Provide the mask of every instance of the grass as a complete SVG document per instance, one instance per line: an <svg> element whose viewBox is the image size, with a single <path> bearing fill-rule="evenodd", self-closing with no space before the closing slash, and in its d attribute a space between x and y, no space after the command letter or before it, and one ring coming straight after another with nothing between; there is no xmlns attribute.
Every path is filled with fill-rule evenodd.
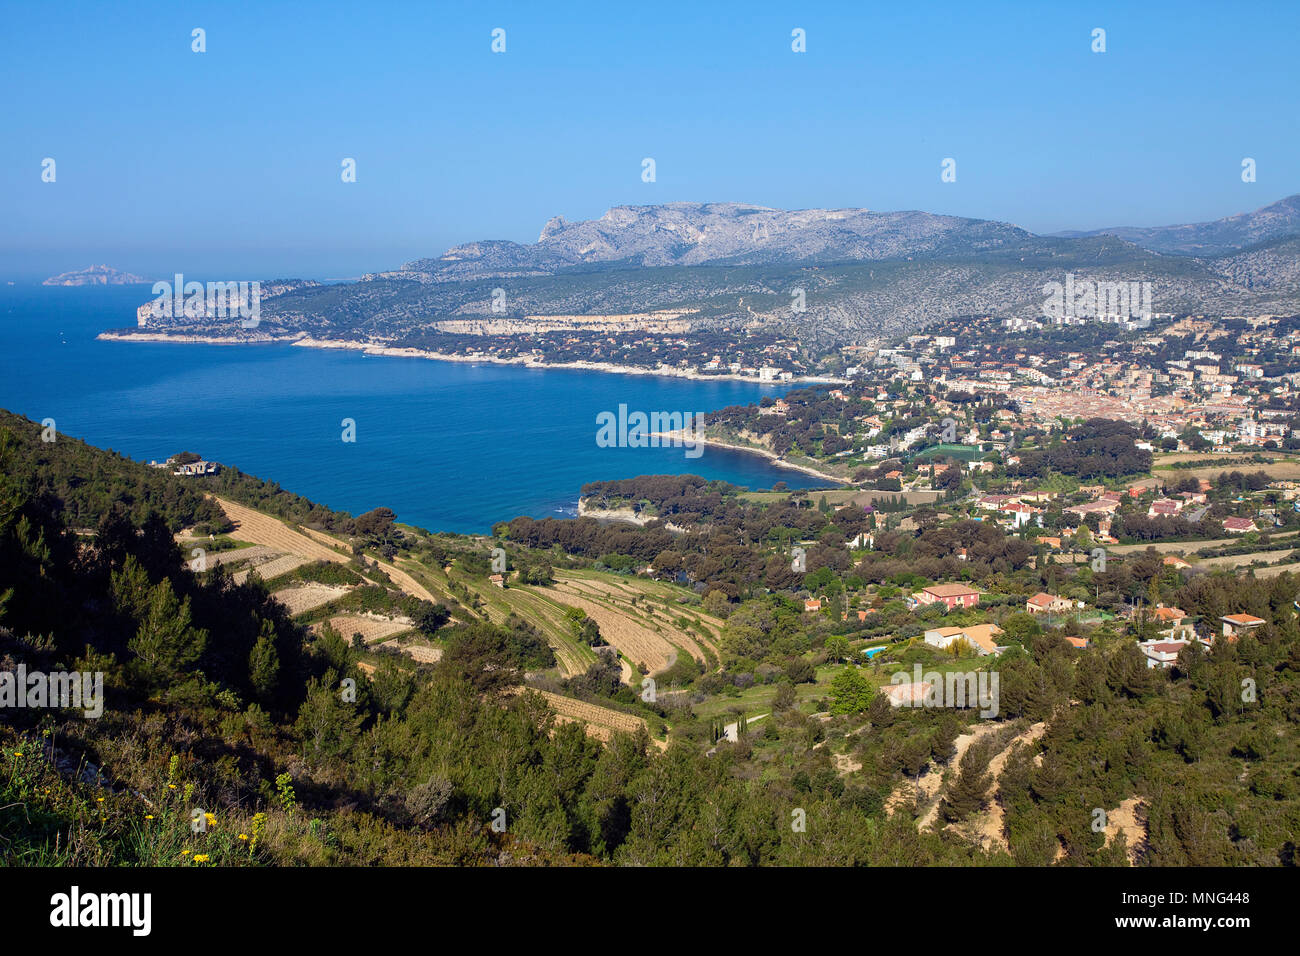
<svg viewBox="0 0 1300 956"><path fill-rule="evenodd" d="M260 833L265 822L255 824L251 814L220 816L199 806L192 786L179 777L177 760L172 761L172 774L146 794L84 782L79 774L61 775L46 756L47 736L7 734L0 746L0 855L7 863L28 866L97 866L120 865L157 866L245 866L259 863L256 835Z"/></svg>

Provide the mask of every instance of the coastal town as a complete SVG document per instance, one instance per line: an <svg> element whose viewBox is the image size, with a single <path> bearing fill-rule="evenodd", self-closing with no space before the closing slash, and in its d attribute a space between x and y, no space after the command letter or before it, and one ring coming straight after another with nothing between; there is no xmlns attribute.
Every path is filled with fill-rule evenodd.
<svg viewBox="0 0 1300 956"><path fill-rule="evenodd" d="M665 892L691 871L733 892L685 895L738 945L738 901L793 901L799 925L845 922L808 914L867 871L871 939L915 947L916 928L984 946L1002 938L1140 942L1143 929L1183 929L1241 949L1254 929L1287 932L1285 872L1300 865L1300 131L1294 119L1300 4L981 5L453 4L107 4L76 0L6 9L6 252L0 277L0 858L9 938L242 942L373 946L387 928L450 901L457 924L537 944L540 917ZM360 878L383 915L342 920Z"/></svg>

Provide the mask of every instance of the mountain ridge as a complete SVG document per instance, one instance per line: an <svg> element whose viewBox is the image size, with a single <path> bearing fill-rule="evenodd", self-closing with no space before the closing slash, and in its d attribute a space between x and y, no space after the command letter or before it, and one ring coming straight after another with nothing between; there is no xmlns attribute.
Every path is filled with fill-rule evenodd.
<svg viewBox="0 0 1300 956"><path fill-rule="evenodd" d="M1300 312L1300 242L1289 241L1293 220L1300 235L1300 195L1234 218L1215 234L1222 253L1194 255L1148 248L1126 237L1104 232L1082 236L1042 236L1007 223L913 211L891 212L846 209L780 210L748 203L683 203L612 207L597 219L571 223L559 216L547 220L534 244L488 239L454 246L439 257L414 260L393 271L366 275L351 284L263 290L260 335L394 343L488 322L500 325L557 315L633 316L656 310L678 310L693 329L769 325L819 349L868 337L911 332L937 321L974 314L1042 321L1045 283L1064 281L1068 273L1094 281L1153 284L1154 312L1224 315ZM219 324L209 317L163 323L162 334L212 334ZM1167 228L1207 244L1209 233L1194 224Z"/></svg>
<svg viewBox="0 0 1300 956"><path fill-rule="evenodd" d="M1217 255L1242 250L1248 246L1300 233L1300 193L1276 201L1251 212L1236 214L1211 221L1152 227L1119 226L1094 230L1061 232L1054 235L1064 238L1081 238L1106 234L1124 238L1153 251L1184 255Z"/></svg>

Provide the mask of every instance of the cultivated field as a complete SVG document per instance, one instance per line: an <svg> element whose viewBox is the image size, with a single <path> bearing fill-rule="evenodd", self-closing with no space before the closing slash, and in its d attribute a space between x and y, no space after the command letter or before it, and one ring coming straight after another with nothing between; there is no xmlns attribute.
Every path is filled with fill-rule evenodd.
<svg viewBox="0 0 1300 956"><path fill-rule="evenodd" d="M268 547L256 546L251 546L231 550L206 553L205 561L209 567L218 564L233 564L245 561L269 560L279 556L280 552ZM203 548L202 540L181 542L183 556L187 563L193 559L191 553L193 547Z"/></svg>
<svg viewBox="0 0 1300 956"><path fill-rule="evenodd" d="M350 588L346 587L317 584L305 584L275 592L272 596L289 610L290 614L295 616L311 611L341 597L349 592Z"/></svg>
<svg viewBox="0 0 1300 956"><path fill-rule="evenodd" d="M233 578L236 583L243 583L254 569L262 580L268 581L282 575L287 574L303 564L309 563L309 559L297 554L286 554L265 562L255 564L234 574Z"/></svg>
<svg viewBox="0 0 1300 956"><path fill-rule="evenodd" d="M1153 473L1167 481L1187 476L1207 479L1213 481L1222 473L1234 471L1245 473L1265 472L1272 480L1300 479L1300 459L1292 458L1276 458L1269 462L1263 463L1245 461L1232 464L1212 464L1201 467L1170 468L1157 465L1153 467ZM1208 460L1213 460L1215 456L1208 456ZM1190 458L1195 456L1179 456Z"/></svg>
<svg viewBox="0 0 1300 956"><path fill-rule="evenodd" d="M676 597L681 593L670 586L642 579L616 577L576 571L557 573L558 586L605 605L611 609L632 617L653 630L669 632L668 639L706 666L720 655L715 640L723 625L722 621L695 608L677 604ZM686 621L692 633L686 633L678 619Z"/></svg>
<svg viewBox="0 0 1300 956"><path fill-rule="evenodd" d="M349 642L355 633L361 633L364 644L370 644L392 637L397 634L412 630L412 623L374 616L342 614L329 618L329 623ZM312 629L319 629L319 624Z"/></svg>
<svg viewBox="0 0 1300 956"><path fill-rule="evenodd" d="M545 691L529 688L531 692L541 695L560 719L581 722L589 735L607 741L616 733L634 733L640 727L647 726L642 718L619 711Z"/></svg>
<svg viewBox="0 0 1300 956"><path fill-rule="evenodd" d="M309 529L300 532L286 526L282 521L236 503L213 496L237 528L229 534L232 538L266 546L286 555L298 555L306 561L329 561L346 564L352 556L344 550L335 550L343 547L341 542L325 533ZM388 562L373 562L388 575L396 586L408 594L424 600L436 602L437 598L405 571Z"/></svg>
<svg viewBox="0 0 1300 956"><path fill-rule="evenodd" d="M396 640L384 641L380 646L395 648L419 663L433 664L438 662L443 654L443 649L419 644L403 644Z"/></svg>
<svg viewBox="0 0 1300 956"><path fill-rule="evenodd" d="M581 609L599 625L602 637L635 665L644 665L650 673L656 673L669 667L676 661L678 650L665 637L629 616L586 596L574 586L561 583L553 587L534 589L539 593L561 603Z"/></svg>
<svg viewBox="0 0 1300 956"><path fill-rule="evenodd" d="M1171 553L1189 555L1207 549L1241 544L1241 536L1215 539L1177 542L1164 542L1107 546L1107 552L1114 554L1139 553L1150 548L1161 554ZM1274 533L1269 537L1274 541L1282 540L1300 533L1295 531Z"/></svg>
<svg viewBox="0 0 1300 956"><path fill-rule="evenodd" d="M555 653L560 673L565 678L584 673L596 659L595 652L574 636L568 620L565 616L566 607L557 597L547 594L545 589L524 587L516 585L505 589L490 587L482 594L491 620L495 623L501 623L513 612L526 620L543 633Z"/></svg>
<svg viewBox="0 0 1300 956"><path fill-rule="evenodd" d="M239 504L217 497L216 501L236 527L229 536L236 539L270 547L282 553L295 554L314 561L322 560L346 563L349 557L305 535L291 529L278 519Z"/></svg>

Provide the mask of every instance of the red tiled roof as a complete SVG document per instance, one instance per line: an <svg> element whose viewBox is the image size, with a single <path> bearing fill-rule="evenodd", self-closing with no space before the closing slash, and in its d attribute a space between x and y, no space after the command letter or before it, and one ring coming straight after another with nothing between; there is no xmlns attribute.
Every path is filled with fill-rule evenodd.
<svg viewBox="0 0 1300 956"><path fill-rule="evenodd" d="M1257 625L1265 623L1263 619L1247 614L1233 614L1224 616L1223 620L1241 626L1248 626Z"/></svg>
<svg viewBox="0 0 1300 956"><path fill-rule="evenodd" d="M966 585L952 583L929 586L923 589L927 593L936 597L956 597L974 594L978 594L978 591Z"/></svg>

